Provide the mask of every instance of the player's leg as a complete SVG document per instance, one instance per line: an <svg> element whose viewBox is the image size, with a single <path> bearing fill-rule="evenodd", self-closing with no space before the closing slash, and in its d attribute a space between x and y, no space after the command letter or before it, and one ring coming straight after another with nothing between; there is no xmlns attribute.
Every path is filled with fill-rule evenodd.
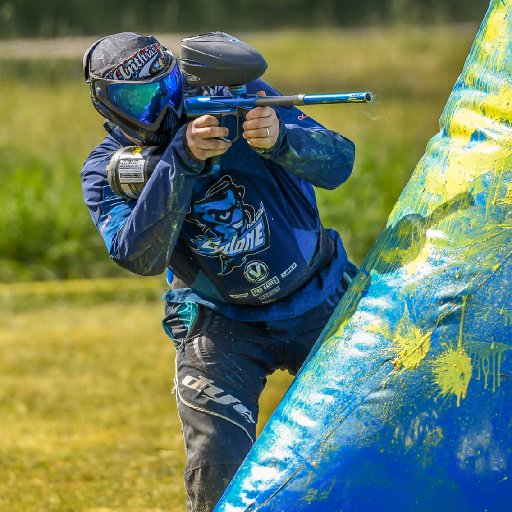
<svg viewBox="0 0 512 512"><path fill-rule="evenodd" d="M188 498L187 511L208 512L212 510L254 442L258 412L258 401L265 384L267 375L275 371L276 363L271 344L262 325L236 322L202 306L188 306L197 310L192 320L180 321L179 311L169 311L165 323L176 344L176 363L175 386L178 410L182 424L187 454L187 462L185 470L185 484Z"/></svg>

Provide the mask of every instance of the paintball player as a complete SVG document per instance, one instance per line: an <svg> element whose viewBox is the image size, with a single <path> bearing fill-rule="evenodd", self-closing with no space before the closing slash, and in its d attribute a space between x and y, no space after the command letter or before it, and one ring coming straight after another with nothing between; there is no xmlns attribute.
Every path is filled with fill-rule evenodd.
<svg viewBox="0 0 512 512"><path fill-rule="evenodd" d="M163 327L176 347L175 392L187 454L185 477L188 511L211 511L255 441L259 397L270 374L282 368L294 375L299 370L357 270L348 259L338 232L321 226L313 186L334 190L350 176L354 159L354 143L327 129L294 107L257 107L248 111L241 127L243 134L233 143L227 138L230 130L209 114L190 120L183 113L183 98L193 95L230 95L228 87L198 88L186 81L175 56L152 36L126 32L106 36L93 43L84 56L84 71L94 106L105 120L106 138L91 152L82 170L84 200L112 258L120 266L137 275L158 275L167 271L169 285ZM139 146L132 154L143 161L146 147L161 147L157 164L137 199L114 194L107 175L114 154L128 146ZM246 85L248 94L279 95L271 86L259 79ZM210 165L212 157L220 157L220 166Z"/></svg>

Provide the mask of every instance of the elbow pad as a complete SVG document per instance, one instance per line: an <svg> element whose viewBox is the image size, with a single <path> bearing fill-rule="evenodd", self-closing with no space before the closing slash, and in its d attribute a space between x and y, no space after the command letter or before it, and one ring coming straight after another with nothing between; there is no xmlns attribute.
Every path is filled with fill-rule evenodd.
<svg viewBox="0 0 512 512"><path fill-rule="evenodd" d="M107 166L107 176L110 187L114 193L128 200L133 200L138 198L160 160L165 149L163 146L129 146L118 149L112 156Z"/></svg>

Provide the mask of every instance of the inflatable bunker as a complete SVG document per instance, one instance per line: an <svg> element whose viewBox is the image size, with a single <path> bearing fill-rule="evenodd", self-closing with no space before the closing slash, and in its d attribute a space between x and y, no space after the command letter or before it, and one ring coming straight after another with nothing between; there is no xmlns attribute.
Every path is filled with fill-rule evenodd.
<svg viewBox="0 0 512 512"><path fill-rule="evenodd" d="M310 356L215 509L219 512L266 511L390 512L403 511L512 511L512 40L512 0L493 0L440 120L440 132L433 137L383 230Z"/></svg>

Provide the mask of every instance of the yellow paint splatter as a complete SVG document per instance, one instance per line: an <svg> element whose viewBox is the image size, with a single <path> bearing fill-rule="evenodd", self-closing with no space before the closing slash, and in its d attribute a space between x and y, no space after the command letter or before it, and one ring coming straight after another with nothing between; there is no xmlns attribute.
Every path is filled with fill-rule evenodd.
<svg viewBox="0 0 512 512"><path fill-rule="evenodd" d="M439 386L441 395L445 396L449 394L454 394L457 400L456 404L459 408L461 398L465 398L472 375L472 368L471 359L464 350L450 348L445 352L438 356L434 362L434 377L435 383Z"/></svg>
<svg viewBox="0 0 512 512"><path fill-rule="evenodd" d="M465 398L472 375L472 363L471 359L463 347L462 341L465 313L468 297L464 297L463 301L459 331L458 343L456 348L451 347L437 357L433 362L434 381L439 386L442 397L453 393L456 397L456 404L459 408L461 398Z"/></svg>
<svg viewBox="0 0 512 512"><path fill-rule="evenodd" d="M405 269L408 275L412 276L418 271L422 269L422 268L426 263L430 254L431 248L431 244L428 242L424 244L424 245L419 252L416 258L406 265Z"/></svg>
<svg viewBox="0 0 512 512"><path fill-rule="evenodd" d="M432 331L425 332L413 325L401 322L393 340L396 347L396 356L393 362L396 368L412 369L417 368L430 350L430 343Z"/></svg>
<svg viewBox="0 0 512 512"><path fill-rule="evenodd" d="M490 12L481 41L482 47L482 60L492 58L496 63L496 68L504 68L509 61L509 54L507 53L508 45L502 44L496 47L492 46L494 42L503 40L503 34L509 34L508 29L510 6L509 2L500 2L496 2L494 8ZM483 54L484 50L486 54Z"/></svg>
<svg viewBox="0 0 512 512"><path fill-rule="evenodd" d="M495 392L497 387L501 386L501 366L503 353L511 348L508 344L493 342L489 343L481 342L471 342L469 345L469 351L477 369L476 380L480 381L483 376L484 389L488 388L491 381L492 386L492 391Z"/></svg>
<svg viewBox="0 0 512 512"><path fill-rule="evenodd" d="M378 334L391 342L394 354L393 364L396 369L413 369L417 368L428 353L430 349L430 342L433 330L424 331L415 325L410 318L406 311L398 323L395 333L392 331L388 323L381 321L376 322L365 327L366 331Z"/></svg>
<svg viewBox="0 0 512 512"><path fill-rule="evenodd" d="M318 489L314 489L310 488L308 490L303 498L305 502L309 505L311 505L315 502L319 502L324 501L327 499L334 488L337 481L334 479L331 485L326 490L321 493Z"/></svg>
<svg viewBox="0 0 512 512"><path fill-rule="evenodd" d="M333 336L337 338L341 337L346 325L347 325L349 319L347 318L345 318L342 322L339 327L333 335L329 335L328 338L332 337Z"/></svg>
<svg viewBox="0 0 512 512"><path fill-rule="evenodd" d="M512 310L509 310L502 307L499 311L499 313L504 319L505 326L512 326Z"/></svg>
<svg viewBox="0 0 512 512"><path fill-rule="evenodd" d="M366 331L378 334L382 336L386 339L391 340L392 338L392 333L388 323L379 320L374 323L364 326Z"/></svg>
<svg viewBox="0 0 512 512"><path fill-rule="evenodd" d="M497 200L496 204L501 205L512 205L512 184L508 184L506 185L507 189L506 192L503 198Z"/></svg>
<svg viewBox="0 0 512 512"><path fill-rule="evenodd" d="M439 445L443 439L444 435L443 430L439 427L434 428L434 429L427 433L424 443L425 445L435 447Z"/></svg>
<svg viewBox="0 0 512 512"><path fill-rule="evenodd" d="M486 307L482 308L481 319L484 321L489 321L489 316L492 314L497 312L503 322L505 327L509 327L512 326L512 309L507 309L504 307L499 308L501 309L496 309L496 307Z"/></svg>

